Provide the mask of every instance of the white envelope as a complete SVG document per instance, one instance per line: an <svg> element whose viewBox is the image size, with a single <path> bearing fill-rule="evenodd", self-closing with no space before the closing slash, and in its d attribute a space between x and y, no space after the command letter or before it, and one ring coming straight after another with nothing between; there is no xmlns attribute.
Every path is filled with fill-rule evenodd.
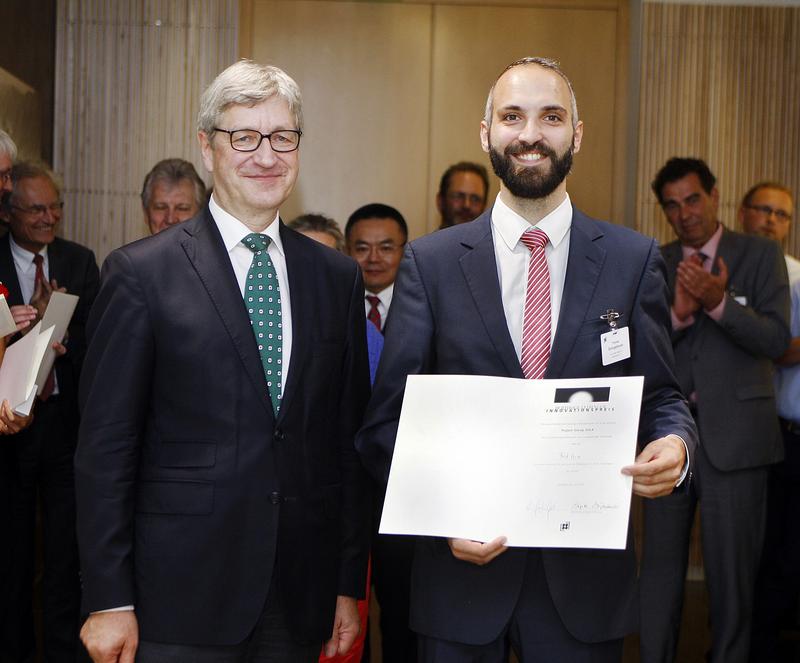
<svg viewBox="0 0 800 663"><path fill-rule="evenodd" d="M7 349L0 368L0 401L7 399L16 413L25 416L29 414L37 391L36 377L47 349L50 345L54 327L41 331L41 321L34 328Z"/></svg>
<svg viewBox="0 0 800 663"><path fill-rule="evenodd" d="M4 336L16 332L16 324L10 311L8 304L4 295L0 295L0 336Z"/></svg>
<svg viewBox="0 0 800 663"><path fill-rule="evenodd" d="M56 358L56 354L52 347L53 342L62 342L75 309L79 300L79 296L58 292L52 292L49 303L41 322L43 329L53 328L51 343L48 347L35 381L38 386L37 394L41 393Z"/></svg>

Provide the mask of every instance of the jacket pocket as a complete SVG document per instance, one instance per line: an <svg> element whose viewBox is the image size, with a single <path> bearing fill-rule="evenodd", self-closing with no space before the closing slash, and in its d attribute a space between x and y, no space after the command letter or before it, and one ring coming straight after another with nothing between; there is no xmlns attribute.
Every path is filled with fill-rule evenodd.
<svg viewBox="0 0 800 663"><path fill-rule="evenodd" d="M160 446L158 452L158 463L159 467L180 468L199 468L214 467L216 460L216 443L212 442L163 442Z"/></svg>

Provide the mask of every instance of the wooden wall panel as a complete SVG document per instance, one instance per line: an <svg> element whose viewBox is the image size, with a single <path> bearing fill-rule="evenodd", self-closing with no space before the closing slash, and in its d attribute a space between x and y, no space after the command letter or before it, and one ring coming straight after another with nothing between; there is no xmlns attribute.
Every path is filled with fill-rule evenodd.
<svg viewBox="0 0 800 663"><path fill-rule="evenodd" d="M576 157L568 187L574 203L590 214L608 219L612 217L616 113L623 112L624 99L615 99L617 38L617 11L606 9L548 9L536 8L437 6L435 10L431 119L431 175L429 183L428 231L437 228L439 219L433 200L439 178L448 165L463 159L484 163L491 172L488 156L482 151L479 141L479 123L483 116L488 90L507 64L530 54L557 59L572 82L578 103L579 115L586 125L582 149ZM496 194L499 185L493 176L492 195Z"/></svg>
<svg viewBox="0 0 800 663"><path fill-rule="evenodd" d="M638 228L663 242L674 239L648 183L670 156L696 156L705 159L719 180L721 220L730 227L736 228L736 209L743 193L758 180L774 179L800 191L800 113L796 110L800 93L800 7L711 6L646 3L643 12L643 26L639 154L636 194ZM800 236L794 223L787 249L800 256Z"/></svg>
<svg viewBox="0 0 800 663"><path fill-rule="evenodd" d="M279 1L242 0L240 54L283 67L297 79L303 91L307 133L303 138L301 174L297 191L283 208L286 219L302 211L322 211L343 223L357 205L378 200L397 206L406 217L413 237L437 228L439 219L433 202L442 171L453 162L467 158L488 165L488 158L481 150L477 132L489 86L508 63L525 55L545 55L558 58L575 84L580 111L587 124L583 150L577 158L569 188L576 202L590 213L622 222L624 203L626 124L627 15L624 0L577 0L566 7L549 2L484 3L418 2L348 2L335 0Z"/></svg>
<svg viewBox="0 0 800 663"><path fill-rule="evenodd" d="M182 157L194 163L202 177L204 173L196 138L196 116L201 92L217 74L236 59L238 8L237 0L130 0L121 4L110 0L59 0L57 19L54 168L64 177L66 206L62 228L63 235L94 249L100 262L114 248L146 235L139 195L144 176L158 160L169 157Z"/></svg>
<svg viewBox="0 0 800 663"><path fill-rule="evenodd" d="M301 168L297 188L282 209L282 216L288 220L303 212L320 212L333 217L343 226L351 212L365 203L382 202L399 208L413 230L424 227L426 203L424 196L428 175L429 99L431 43L431 7L423 5L296 1L282 2L259 0L252 3L251 53L254 60L283 67L300 84L304 101L305 130L301 146Z"/></svg>
<svg viewBox="0 0 800 663"><path fill-rule="evenodd" d="M42 158L42 147L41 102L40 95L31 87L4 69L0 69L0 128L7 132L15 142L18 150L18 159L27 159L38 160Z"/></svg>

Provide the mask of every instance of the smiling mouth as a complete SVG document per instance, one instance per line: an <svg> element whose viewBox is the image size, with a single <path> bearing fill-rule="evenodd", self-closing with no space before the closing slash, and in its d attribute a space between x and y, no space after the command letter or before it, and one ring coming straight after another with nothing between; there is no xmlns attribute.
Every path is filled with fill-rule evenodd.
<svg viewBox="0 0 800 663"><path fill-rule="evenodd" d="M529 163L534 163L546 158L547 155L540 152L525 152L521 153L512 155L518 160Z"/></svg>

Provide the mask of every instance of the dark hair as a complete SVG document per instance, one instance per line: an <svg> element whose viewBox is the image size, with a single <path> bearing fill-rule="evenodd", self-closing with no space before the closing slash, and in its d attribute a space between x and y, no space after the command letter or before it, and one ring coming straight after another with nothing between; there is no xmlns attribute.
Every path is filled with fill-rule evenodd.
<svg viewBox="0 0 800 663"><path fill-rule="evenodd" d="M179 185L181 181L186 180L193 184L194 198L198 208L202 208L206 202L206 188L205 184L196 171L192 163L179 158L170 158L159 161L146 175L141 193L142 207L147 208L151 200L153 188L156 182L164 182L167 186L172 187Z"/></svg>
<svg viewBox="0 0 800 663"><path fill-rule="evenodd" d="M666 163L658 172L651 186L660 204L664 203L662 195L663 187L667 184L681 179L692 173L697 175L703 188L707 194L711 193L716 183L716 178L710 170L707 164L702 159L683 157L672 157Z"/></svg>
<svg viewBox="0 0 800 663"><path fill-rule="evenodd" d="M487 170L483 165L472 162L465 161L461 161L449 167L444 173L441 178L438 193L440 197L445 197L449 188L451 176L458 172L470 172L479 176L484 184L484 197L488 196L489 190L489 182Z"/></svg>
<svg viewBox="0 0 800 663"><path fill-rule="evenodd" d="M298 216L287 224L287 226L299 232L308 231L318 232L327 234L334 238L337 250L342 251L344 247L344 239L341 231L336 221L331 218L321 214L315 214L311 213Z"/></svg>
<svg viewBox="0 0 800 663"><path fill-rule="evenodd" d="M405 242L408 237L408 230L406 222L402 215L396 208L380 203L372 203L363 206L354 211L350 216L345 227L345 237L349 239L353 226L360 221L372 219L381 219L388 218L394 220L400 228Z"/></svg>

